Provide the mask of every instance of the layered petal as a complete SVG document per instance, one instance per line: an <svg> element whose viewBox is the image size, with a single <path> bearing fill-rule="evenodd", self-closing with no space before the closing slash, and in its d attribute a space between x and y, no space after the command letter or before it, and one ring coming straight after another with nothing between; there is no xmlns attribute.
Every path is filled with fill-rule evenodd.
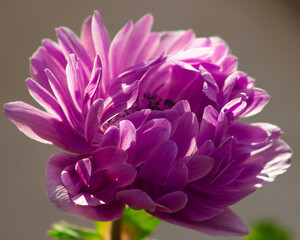
<svg viewBox="0 0 300 240"><path fill-rule="evenodd" d="M22 132L29 137L33 139L41 142L55 145L64 149L68 151L85 153L90 151L90 147L81 136L77 134L69 127L64 124L59 120L46 113L27 104L22 102L13 102L5 105L5 114L18 128Z"/></svg>

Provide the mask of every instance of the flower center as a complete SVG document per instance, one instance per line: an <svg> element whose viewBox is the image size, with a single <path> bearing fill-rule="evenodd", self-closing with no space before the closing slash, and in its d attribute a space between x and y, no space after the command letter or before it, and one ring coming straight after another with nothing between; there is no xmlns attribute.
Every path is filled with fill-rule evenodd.
<svg viewBox="0 0 300 240"><path fill-rule="evenodd" d="M173 101L168 99L164 100L161 97L159 100L156 94L151 95L150 93L144 93L143 98L139 99L138 97L135 102L130 108L119 114L120 115L123 117L137 111L139 111L143 109L159 110L161 111L172 108L175 104Z"/></svg>
<svg viewBox="0 0 300 240"><path fill-rule="evenodd" d="M148 109L161 111L172 108L176 103L171 100L167 99L158 98L156 94L144 93L143 97L139 99L140 98L137 98L133 105L129 108L120 113L112 119L109 121L109 125L113 124L117 122L121 119L133 113L144 109Z"/></svg>

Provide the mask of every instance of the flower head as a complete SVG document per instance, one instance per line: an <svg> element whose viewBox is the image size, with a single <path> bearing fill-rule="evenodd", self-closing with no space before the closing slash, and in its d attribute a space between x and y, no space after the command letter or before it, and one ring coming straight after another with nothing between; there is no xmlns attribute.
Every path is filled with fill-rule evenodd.
<svg viewBox="0 0 300 240"><path fill-rule="evenodd" d="M273 181L276 176L284 172L290 165L291 150L280 138L281 132L278 127L266 123L246 124L238 121L242 118L251 116L261 111L269 99L268 93L254 86L254 80L246 74L237 70L237 61L224 41L218 38L196 38L192 31L165 32L161 33L151 32L153 18L148 14L135 24L128 22L111 41L101 21L99 13L95 12L94 16L87 19L84 23L80 39L68 28L57 29L58 43L44 39L43 44L31 59L31 77L27 82L30 93L47 112L42 111L22 102L7 103L4 113L28 136L39 141L53 144L78 155L56 154L50 158L47 168L48 195L51 201L64 211L94 220L105 221L114 220L120 217L125 204L136 210L144 209L154 216L169 222L214 235L245 235L248 229L228 207L242 199L267 182Z"/></svg>

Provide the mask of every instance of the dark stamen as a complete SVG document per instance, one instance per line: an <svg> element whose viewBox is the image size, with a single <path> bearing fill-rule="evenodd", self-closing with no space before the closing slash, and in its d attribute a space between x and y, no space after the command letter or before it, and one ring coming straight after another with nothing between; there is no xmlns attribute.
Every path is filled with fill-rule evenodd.
<svg viewBox="0 0 300 240"><path fill-rule="evenodd" d="M145 109L157 110L161 111L172 108L175 104L172 100L168 99L163 100L162 98L158 99L157 98L157 94L144 93L142 99L137 98L133 105L129 108L125 110L121 113L119 114L108 122L109 125L113 124L117 122L122 118L126 117L132 113Z"/></svg>

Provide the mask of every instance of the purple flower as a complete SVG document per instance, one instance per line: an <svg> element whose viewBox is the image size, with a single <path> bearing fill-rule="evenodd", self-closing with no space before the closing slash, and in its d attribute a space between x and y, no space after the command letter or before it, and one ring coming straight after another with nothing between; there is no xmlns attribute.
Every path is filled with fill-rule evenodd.
<svg viewBox="0 0 300 240"><path fill-rule="evenodd" d="M53 144L78 155L56 154L50 158L47 168L48 196L61 210L94 220L105 221L119 219L126 204L136 210L144 209L154 216L169 222L214 235L246 235L249 229L228 207L242 199L286 170L290 166L291 150L280 138L281 132L279 128L268 123L246 124L237 120L259 113L267 103L269 96L265 91L255 88L253 79L237 69L237 61L225 43L219 38L196 38L192 31L165 32L161 33L151 32L153 19L151 15L146 15L134 25L130 22L124 26L111 42L101 20L99 13L95 12L94 16L85 20L80 39L68 28L59 28L57 32L59 45L47 39L31 59L31 77L27 82L30 93L47 112L42 111L21 102L8 103L5 107L5 114L28 136L39 141Z"/></svg>

